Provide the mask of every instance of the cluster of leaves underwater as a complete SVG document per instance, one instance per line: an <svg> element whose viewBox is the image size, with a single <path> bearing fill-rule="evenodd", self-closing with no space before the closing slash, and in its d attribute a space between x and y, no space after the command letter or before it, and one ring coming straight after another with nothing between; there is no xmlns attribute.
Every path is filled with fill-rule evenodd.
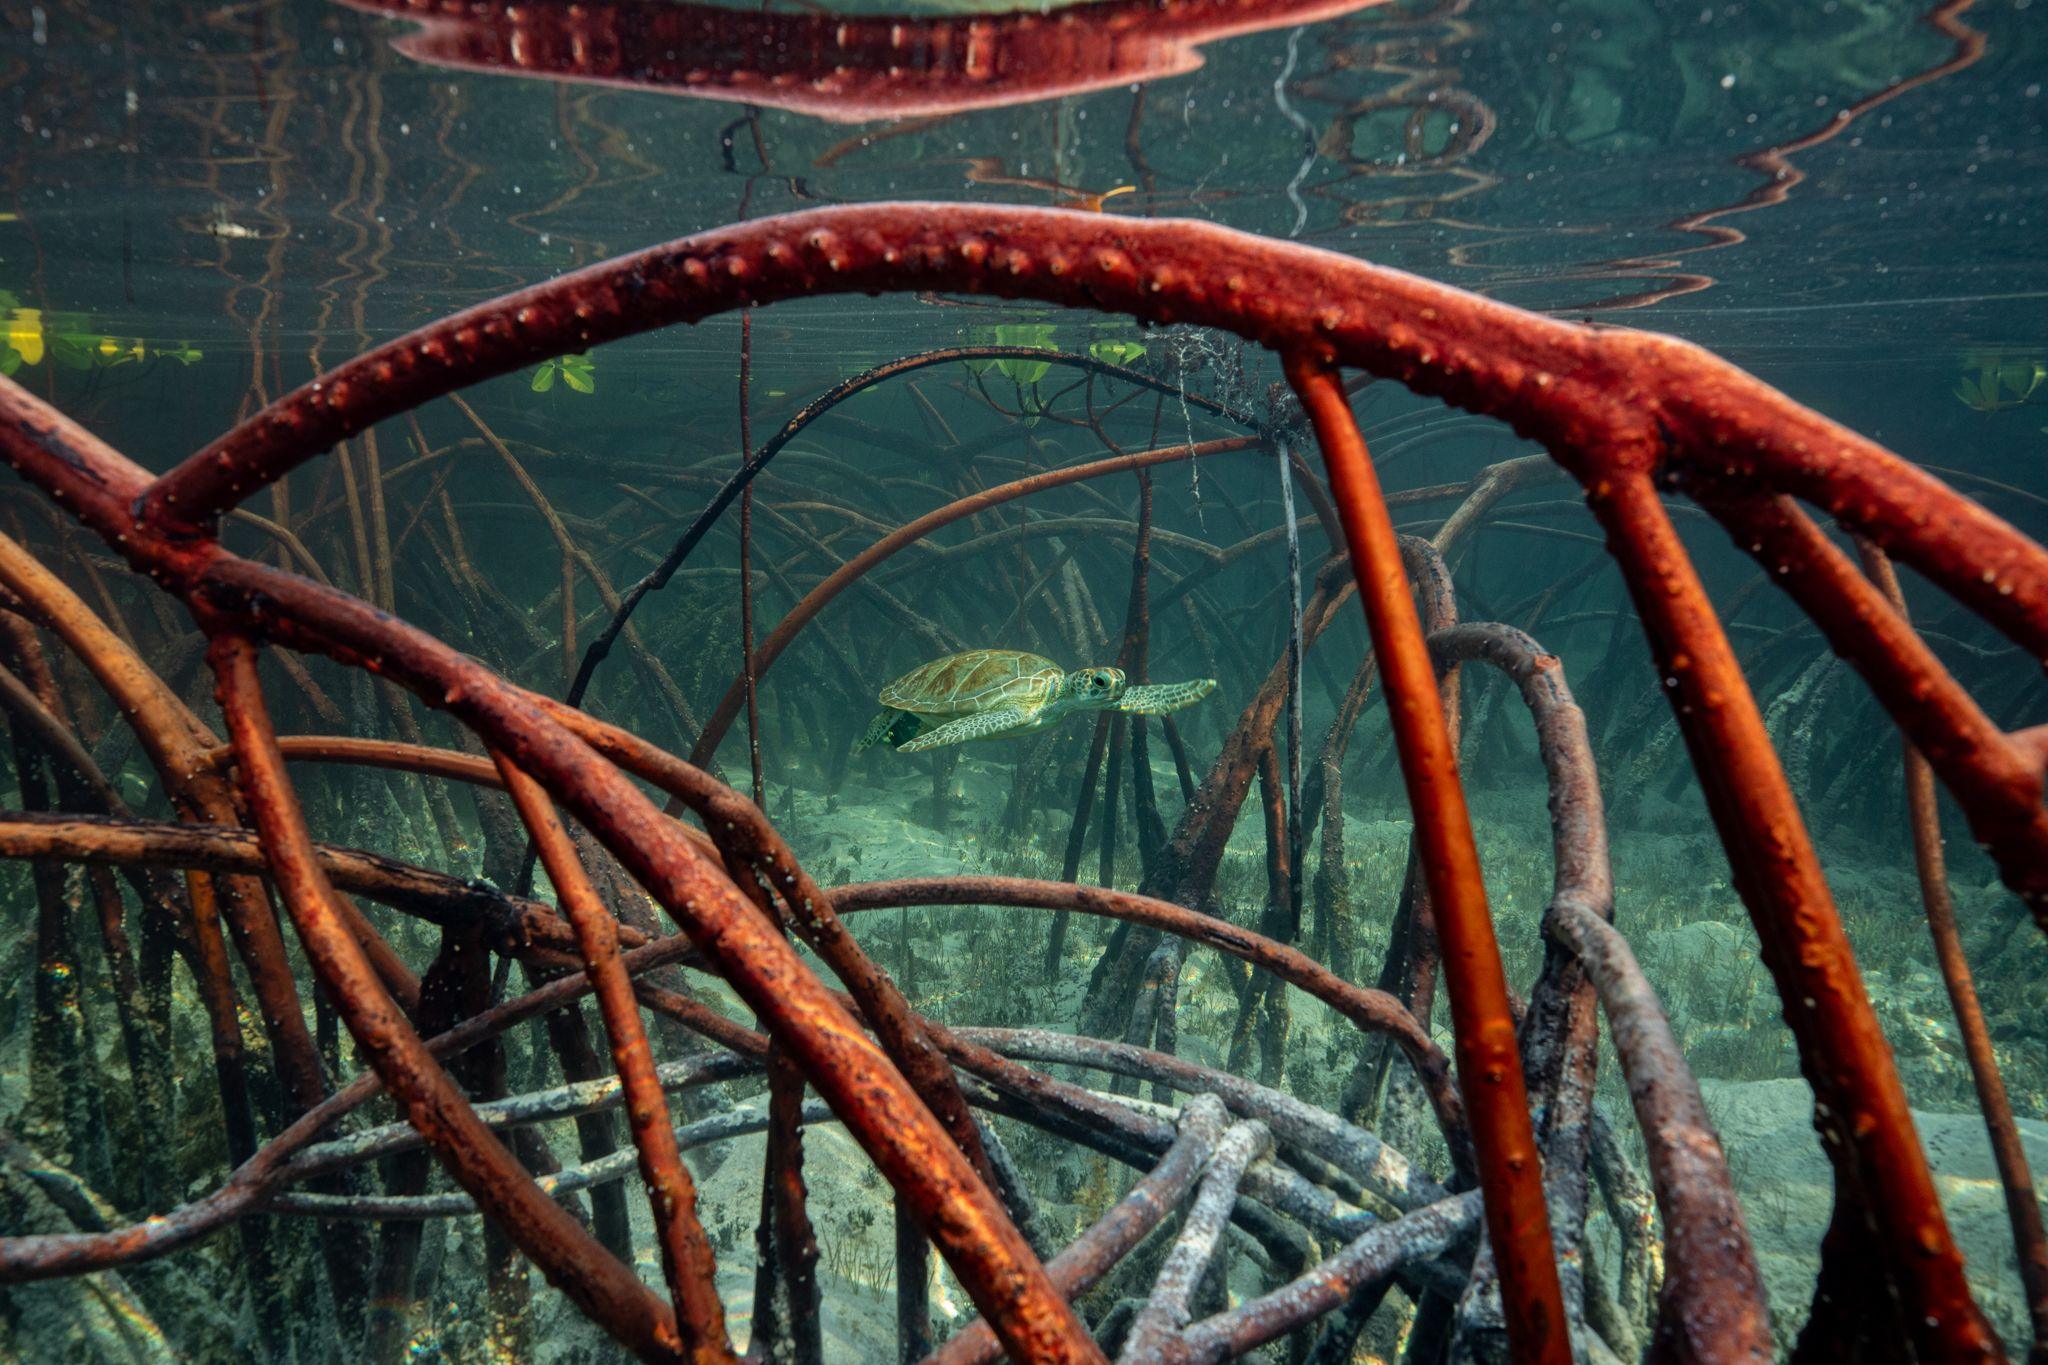
<svg viewBox="0 0 2048 1365"><path fill-rule="evenodd" d="M204 352L186 342L157 343L136 337L113 335L95 328L87 315L23 307L16 295L0 288L0 376L10 376L47 362L71 371L94 371L159 359L187 368L204 360Z"/></svg>

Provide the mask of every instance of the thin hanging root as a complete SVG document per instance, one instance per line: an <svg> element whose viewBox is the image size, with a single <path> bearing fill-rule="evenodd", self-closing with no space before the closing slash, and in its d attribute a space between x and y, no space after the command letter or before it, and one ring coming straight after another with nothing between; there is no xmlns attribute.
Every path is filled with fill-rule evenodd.
<svg viewBox="0 0 2048 1365"><path fill-rule="evenodd" d="M628 589L604 631L590 644L564 701L578 706L593 677L635 609L647 595L663 588L726 509L801 432L852 396L892 378L929 367L967 361L1023 359L1079 368L1091 373L1112 376L1135 387L1165 391L1166 386L1148 374L1088 357L1028 347L979 346L940 349L894 360L841 382L800 409L757 451L745 457L741 468L727 479L652 572ZM1247 415L1229 412L1212 401L1197 397L1192 401L1247 428L1256 425Z"/></svg>
<svg viewBox="0 0 2048 1365"><path fill-rule="evenodd" d="M2033 1359L2048 1357L2048 1238L2034 1182L1963 945L1947 877L1933 769L1909 738L1903 744L1904 779L1916 867L1930 932L1971 1072L2008 1210L2033 1337ZM1908 622L1907 607L1895 570L1882 550L1861 537L1855 542L1864 573L1876 584L1903 625ZM2016 744L2026 738L2024 734L2011 737Z"/></svg>
<svg viewBox="0 0 2048 1365"><path fill-rule="evenodd" d="M1111 715L1105 712L1096 717L1063 858L1061 882L1073 883L1077 876L1109 740ZM1054 982L1060 973L1069 921L1067 912L1061 911L1055 915L1047 940L1045 967L1047 983Z"/></svg>
<svg viewBox="0 0 2048 1365"><path fill-rule="evenodd" d="M751 482L742 493L739 536L740 644L746 713L751 793L756 807L764 803L756 671L754 667L754 627L751 561L753 491ZM752 312L743 310L741 318L739 389L739 414L742 467L751 460L751 414L750 409ZM623 603L609 604L616 613L624 611Z"/></svg>
<svg viewBox="0 0 2048 1365"><path fill-rule="evenodd" d="M1302 805L1303 737L1303 675L1305 651L1300 584L1301 562L1299 531L1294 505L1292 472L1288 460L1289 448L1283 438L1276 448L1284 523L1287 531L1287 586L1289 606L1289 629L1287 653L1288 683L1286 706L1287 755L1286 776L1286 819L1287 863L1290 873L1287 904L1289 939L1299 939L1304 863L1304 830Z"/></svg>
<svg viewBox="0 0 2048 1365"><path fill-rule="evenodd" d="M477 412L458 395L450 394L450 398L498 456L542 518L563 557L565 617L573 621L571 565L590 579L606 609L617 612L621 600L601 566L572 536L562 518L524 466ZM663 662L645 644L636 631L627 628L626 639L638 662L647 670L685 734L698 728L691 708ZM573 652L573 639L569 639L566 652ZM574 635L572 626L564 635Z"/></svg>
<svg viewBox="0 0 2048 1365"><path fill-rule="evenodd" d="M91 792L107 814L128 815L126 804L72 730L38 695L38 690L58 701L53 678L46 687L33 690L11 670L0 666L0 705L40 743L52 759L70 769L76 782ZM9 612L0 615L0 629L10 637L8 647L18 661L33 647L40 654L25 620Z"/></svg>
<svg viewBox="0 0 2048 1365"><path fill-rule="evenodd" d="M1199 904L1207 895L1220 862L1222 845L1236 821L1261 749L1268 744L1288 690L1290 654L1274 664L1251 703L1246 706L1177 831L1170 850L1147 889L1177 899ZM1400 536L1400 543L1418 584L1425 586L1424 606L1437 605L1427 624L1432 630L1455 618L1443 556L1455 553L1501 498L1534 473L1530 460L1518 459L1486 467L1467 484L1447 486L1449 493L1463 493L1462 501L1428 542ZM1318 572L1315 591L1303 610L1302 650L1317 641L1356 586L1335 559ZM1369 652L1341 708L1323 752L1346 745L1378 668ZM1337 529L1340 519L1316 480L1301 480L1325 525ZM1311 780L1302 826L1305 834L1320 803L1320 788Z"/></svg>
<svg viewBox="0 0 2048 1365"><path fill-rule="evenodd" d="M769 1136L764 1148L760 1215L757 1229L754 1295L756 1334L750 1348L770 1358L790 1357L800 1365L812 1365L820 1359L820 1306L816 1284L817 1244L807 1212L800 1120L804 1091L803 1076L781 1047L771 1047L767 1062L770 1077ZM765 801L754 647L752 552L754 489L750 482L741 495L738 557L740 646L752 797L757 808ZM741 312L738 411L742 468L751 462L752 313ZM765 912L772 913L758 881L749 876L737 879ZM627 609L621 602L612 609L622 622Z"/></svg>

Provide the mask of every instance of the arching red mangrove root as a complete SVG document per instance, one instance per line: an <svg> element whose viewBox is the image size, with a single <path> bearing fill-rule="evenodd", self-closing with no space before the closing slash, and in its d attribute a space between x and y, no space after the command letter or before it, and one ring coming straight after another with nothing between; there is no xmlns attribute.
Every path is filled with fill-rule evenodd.
<svg viewBox="0 0 2048 1365"><path fill-rule="evenodd" d="M354 431L451 390L601 341L784 298L911 288L956 288L1122 312L1147 320L1219 327L1284 352L1300 346L1508 421L1582 474L1628 461L1694 463L1820 503L1938 582L2038 654L2048 650L2048 555L2009 525L1873 443L1798 405L1705 351L1663 336L1561 323L1365 262L1197 223L1006 207L889 204L831 209L758 220L600 264L467 311L372 351L275 403L165 477L146 500L144 516L163 527L206 525L237 500ZM121 489L76 474L110 451L90 443L71 472L77 510L94 522L126 519Z"/></svg>

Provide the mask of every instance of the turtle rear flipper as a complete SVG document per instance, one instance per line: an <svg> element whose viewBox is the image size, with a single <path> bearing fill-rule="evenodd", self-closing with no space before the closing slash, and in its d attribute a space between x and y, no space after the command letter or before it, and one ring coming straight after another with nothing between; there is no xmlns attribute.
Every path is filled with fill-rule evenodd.
<svg viewBox="0 0 2048 1365"><path fill-rule="evenodd" d="M1182 709L1201 700L1211 693L1217 685L1215 679L1200 679L1182 683L1137 685L1126 688L1115 709L1127 713L1146 715L1162 715Z"/></svg>
<svg viewBox="0 0 2048 1365"><path fill-rule="evenodd" d="M896 710L889 710L878 713L872 720L854 747L855 753L885 742L892 748L908 742L916 737L922 728L922 721L916 714Z"/></svg>

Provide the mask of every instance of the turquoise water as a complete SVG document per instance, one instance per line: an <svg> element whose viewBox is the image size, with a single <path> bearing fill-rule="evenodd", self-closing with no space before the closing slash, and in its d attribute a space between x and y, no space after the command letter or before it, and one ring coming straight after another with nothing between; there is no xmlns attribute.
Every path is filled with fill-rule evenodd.
<svg viewBox="0 0 2048 1365"><path fill-rule="evenodd" d="M902 200L1048 205L1217 223L1408 270L1538 312L1689 338L1948 479L2032 536L2048 532L2047 28L2030 4L1369 4L1207 41L1192 69L1008 97L995 106L866 119L760 85L706 99L703 74L742 65L744 43L647 61L699 73L680 84L555 80L429 61L405 21L313 0L224 6L13 4L0 13L0 371L155 471L324 369L456 309L619 253L739 220L825 205ZM1244 435L1218 406L1266 419L1276 361L1218 334L940 293L799 301L641 336L494 380L381 426L253 500L225 543L375 601L534 690L561 697L585 648L742 459L836 383L933 348L1006 344L1124 363L1152 386L1019 356L935 365L874 385L809 423L754 485L746 565L757 641L842 564L920 514L1054 467ZM1161 845L1186 819L1182 771L1162 726L1115 759L1116 830L1105 852L1100 811L1074 836L1093 717L928 755L853 750L889 680L961 648L1028 650L1067 670L1120 662L1140 511L1139 480L1126 472L1002 502L907 546L828 604L758 680L759 778L740 721L707 761L760 804L821 883L979 872L1160 888ZM1618 575L1570 482L1529 480L1451 558L1462 613L1524 625L1559 656L1589 719L1615 842L1617 916L1661 993L1726 1138L1784 1342L1804 1318L1831 1195L1789 1035ZM1891 727L1862 684L1711 521L1680 511L1678 527L1723 611L1822 853L1986 1308L2011 1343L2025 1343L2025 1311L1971 1085L1920 911ZM0 1348L30 1359L378 1357L611 1359L614 1349L535 1276L528 1318L484 1302L493 1252L474 1216L435 1222L397 1328L366 1339L319 1269L320 1220L261 1216L281 1230L303 1310L281 1335L260 1325L227 1235L115 1283L0 1290ZM1273 458L1256 445L1151 472L1148 680L1218 683L1173 719L1195 784L1288 647L1286 505ZM158 1211L121 1155L140 1140L108 966L79 880L68 883L105 1142L94 1148L38 1072L37 897L25 869L0 868L0 1127L91 1185L115 1223ZM953 1024L1077 1029L1110 926L1077 918L1048 963L1049 919L1035 912L928 908L858 917L857 934L919 1007ZM741 673L739 509L722 516L596 674L589 709L683 754ZM1388 951L1410 826L1377 693L1340 761L1342 842L1307 822L1301 942L1369 985ZM1361 1046L1342 1019L1303 998L1247 1045L1238 973L1197 951L1180 982L1178 1051L1378 1126L1422 1165L1445 1163L1427 1118L1347 1089ZM1520 701L1494 679L1467 678L1463 755L1511 982L1534 981L1550 870L1540 765ZM295 768L315 837L512 889L524 851L471 792L367 768ZM2037 1168L2048 1158L2048 953L1947 805L1951 878L1994 1041ZM813 1147L829 1359L874 1359L895 1350L887 1192L836 1129ZM4 520L218 729L198 639L183 613L8 475ZM1535 448L1504 427L1375 382L1353 404L1389 491L1456 483ZM320 658L266 671L281 731L459 742L452 723ZM1935 651L2005 728L2042 720L2039 663L1910 575L1906 594ZM203 1016L180 967L166 1009L179 1199L213 1188L228 1168ZM733 1321L751 1305L758 1137L694 1152ZM1129 1185L1121 1167L1002 1120L1058 1246ZM91 756L139 815L176 818L159 776L82 669L57 671ZM1347 603L1302 661L1301 760L1312 781L1367 641ZM1274 924L1256 788L1200 906L1245 925ZM511 1093L562 1081L538 1028L508 1037ZM444 945L433 926L372 908L403 961L425 973ZM17 1184L0 1184L0 1236L62 1223ZM361 1064L295 961L334 1077ZM1394 1359L1406 1320L1398 1294L1356 1357ZM1300 525L1304 595L1332 550L1326 527ZM1598 1098L1626 1137L1627 1091L1603 1052ZM973 1310L939 1273L933 1320L941 1334ZM699 1119L757 1099L747 1082L685 1105ZM1397 509L1402 530L1431 534L1455 501ZM1615 1275L1617 1210L1599 1206L1591 1236ZM1224 1287L1245 1298L1271 1270L1243 1254ZM580 1135L560 1119L536 1130L570 1164ZM721 982L690 977L706 1001L749 1018ZM661 1275L646 1227L634 1247L649 1284ZM281 1113L265 1071L258 1112ZM931 3L925 19L988 8Z"/></svg>

